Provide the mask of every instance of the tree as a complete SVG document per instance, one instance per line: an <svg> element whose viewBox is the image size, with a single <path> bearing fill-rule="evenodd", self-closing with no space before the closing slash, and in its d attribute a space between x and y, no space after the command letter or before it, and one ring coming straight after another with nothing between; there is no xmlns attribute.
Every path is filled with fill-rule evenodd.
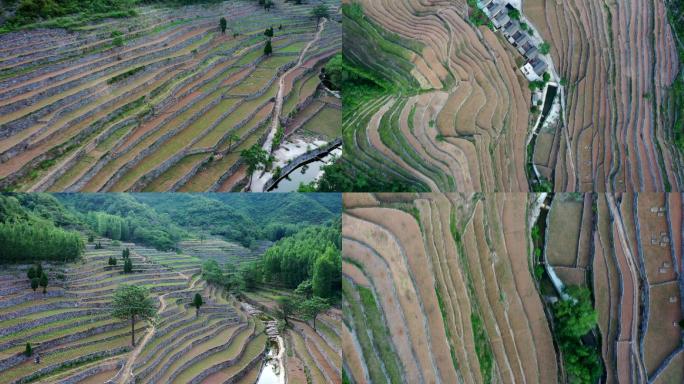
<svg viewBox="0 0 684 384"><path fill-rule="evenodd" d="M122 250L122 258L126 259L127 258L130 256L130 252L129 248L126 248Z"/></svg>
<svg viewBox="0 0 684 384"><path fill-rule="evenodd" d="M95 247L95 249L101 249L104 247L102 246L100 241L99 240Z"/></svg>
<svg viewBox="0 0 684 384"><path fill-rule="evenodd" d="M94 241L94 236L93 234L89 234L88 239L87 238L88 243L93 243Z"/></svg>
<svg viewBox="0 0 684 384"><path fill-rule="evenodd" d="M31 266L27 272L27 276L29 280L31 280L36 277L36 268L33 266Z"/></svg>
<svg viewBox="0 0 684 384"><path fill-rule="evenodd" d="M201 296L200 293L196 293L194 297L192 305L196 308L196 317L200 316L199 315L199 311L200 307L204 304Z"/></svg>
<svg viewBox="0 0 684 384"><path fill-rule="evenodd" d="M116 266L117 264L117 259L111 256L110 257L108 261L108 265L112 266Z"/></svg>
<svg viewBox="0 0 684 384"><path fill-rule="evenodd" d="M135 347L135 325L136 319L151 321L156 315L156 308L153 301L149 296L149 290L143 287L134 285L123 284L118 287L113 296L112 309L113 307L112 316L125 320L131 319L131 344Z"/></svg>
<svg viewBox="0 0 684 384"><path fill-rule="evenodd" d="M227 28L227 19L226 21L225 17L221 17L220 22L220 27L222 34L225 34L225 32Z"/></svg>
<svg viewBox="0 0 684 384"><path fill-rule="evenodd" d="M271 40L269 39L266 43L264 47L264 55L268 56L272 54L273 50Z"/></svg>
<svg viewBox="0 0 684 384"><path fill-rule="evenodd" d="M129 257L126 260L125 258L123 272L126 273L132 273L133 267L132 262Z"/></svg>
<svg viewBox="0 0 684 384"><path fill-rule="evenodd" d="M273 1L271 0L264 0L264 1L263 5L266 10L270 12L270 10L274 5Z"/></svg>
<svg viewBox="0 0 684 384"><path fill-rule="evenodd" d="M251 181L251 176L256 170L263 169L264 165L268 162L268 153L262 148L258 144L254 144L248 149L242 150L240 154L242 159L247 165L247 170L250 175L250 183ZM270 41L268 43L270 46Z"/></svg>
<svg viewBox="0 0 684 384"><path fill-rule="evenodd" d="M516 9L513 9L508 12L508 16L513 20L519 20L520 18L520 11Z"/></svg>
<svg viewBox="0 0 684 384"><path fill-rule="evenodd" d="M336 296L341 291L341 258L335 249L331 247L328 247L323 256L315 261L312 281L313 295L328 298Z"/></svg>
<svg viewBox="0 0 684 384"><path fill-rule="evenodd" d="M228 138L228 150L230 150L232 143L237 142L240 138L240 136L233 132L234 133L229 134Z"/></svg>
<svg viewBox="0 0 684 384"><path fill-rule="evenodd" d="M311 16L316 18L318 23L319 22L321 18L328 18L329 16L329 11L327 5L323 4L321 4L314 7L311 11Z"/></svg>
<svg viewBox="0 0 684 384"><path fill-rule="evenodd" d="M313 293L313 288L311 279L308 279L301 282L294 291L296 294L301 295L307 298L307 299L311 298L311 297Z"/></svg>
<svg viewBox="0 0 684 384"><path fill-rule="evenodd" d="M297 309L297 305L291 297L287 296L279 296L275 298L278 305L278 316L288 324L288 319Z"/></svg>
<svg viewBox="0 0 684 384"><path fill-rule="evenodd" d="M27 358L28 357L32 356L32 348L30 343L28 342L27 341L25 348L24 354Z"/></svg>
<svg viewBox="0 0 684 384"><path fill-rule="evenodd" d="M39 283L40 285L43 289L43 294L46 294L47 290L46 289L48 285L48 277L46 273L42 273L41 278L40 276Z"/></svg>
<svg viewBox="0 0 684 384"><path fill-rule="evenodd" d="M264 31L264 35L268 37L273 37L274 35L274 31L272 26Z"/></svg>
<svg viewBox="0 0 684 384"><path fill-rule="evenodd" d="M206 238L206 234L202 233L201 232L199 236L200 242L201 245Z"/></svg>
<svg viewBox="0 0 684 384"><path fill-rule="evenodd" d="M303 318L307 320L313 320L313 327L316 331L316 319L319 314L327 310L330 306L329 302L325 299L318 297L314 296L313 298L304 301L299 305L299 310Z"/></svg>
<svg viewBox="0 0 684 384"><path fill-rule="evenodd" d="M32 280L31 278L31 287L35 293L39 285L40 281L40 279L36 277L35 276Z"/></svg>
<svg viewBox="0 0 684 384"><path fill-rule="evenodd" d="M551 48L550 43L549 43L545 41L539 46L539 51L540 53L545 55L549 53Z"/></svg>

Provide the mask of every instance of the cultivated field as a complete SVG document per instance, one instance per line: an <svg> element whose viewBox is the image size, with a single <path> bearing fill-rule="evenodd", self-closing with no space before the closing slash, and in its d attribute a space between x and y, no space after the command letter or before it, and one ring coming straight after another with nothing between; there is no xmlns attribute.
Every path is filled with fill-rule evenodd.
<svg viewBox="0 0 684 384"><path fill-rule="evenodd" d="M682 196L678 194L647 194L615 196L602 194L506 194L348 194L344 196L343 235L343 285L345 318L343 336L345 374L357 383L408 382L463 382L467 383L562 382L680 382L682 377L682 308L681 223ZM586 311L585 330L574 338L568 336L566 317L574 311ZM563 311L562 304L571 304L576 290L588 291L588 309ZM573 360L578 350L588 351L579 367ZM596 363L586 379L578 380L579 373Z"/></svg>
<svg viewBox="0 0 684 384"><path fill-rule="evenodd" d="M333 95L323 87L318 75L322 66L341 48L341 27L338 0L313 0L300 5L278 0L268 12L255 1L239 0L175 8L145 6L137 9L138 16L104 21L73 30L39 29L7 33L0 36L0 184L5 189L36 191L196 191L241 189L245 187L247 173L240 152L253 146L261 146L279 125L285 125L288 119L298 120L301 124L284 127L291 133L300 129L309 118L299 116L310 103L335 104ZM321 4L327 5L330 16L319 20L311 15L313 7ZM328 113L318 116L321 126L339 124L334 115ZM272 54L264 55L264 47L269 39L263 31L273 27ZM227 32L222 34L218 23L221 16L227 19ZM325 130L328 140L338 138L342 133ZM289 106L286 113L275 108L284 102ZM30 41L42 41L38 50Z"/></svg>
<svg viewBox="0 0 684 384"><path fill-rule="evenodd" d="M668 22L665 1L533 1L465 0L430 2L415 0L362 0L350 2L345 12L344 57L379 84L381 88L342 117L349 174L364 173L376 178L381 176L417 191L467 192L580 191L679 191L682 184L681 154L674 141L680 137L681 124L675 126L673 117L681 115L670 96L679 67L678 44ZM540 43L534 53L549 65L536 84L521 69L529 57L522 49L482 12L487 4L509 4L517 9L518 17L531 39L546 44L545 51ZM544 100L552 85L557 91L554 99ZM513 8L504 8L503 16Z"/></svg>
<svg viewBox="0 0 684 384"><path fill-rule="evenodd" d="M3 289L0 329L1 335L0 360L3 382L11 383L38 382L86 383L129 382L135 378L135 382L211 382L212 375L223 374L236 380L253 371L259 371L267 337L263 332L264 324L257 318L248 315L222 291L208 286L199 277L201 259L183 254L165 253L127 243L114 245L106 239L96 239L104 249L94 249L94 244L88 245L83 261L58 267L45 266L53 281L46 294L32 292L25 277L25 268L14 267L2 273ZM120 282L149 287L157 306L158 316L153 326L142 321L136 324L136 348L131 347L130 322L116 319L109 315L111 296ZM109 256L120 257L123 247L130 247L134 273L122 274L122 263L110 267L107 262ZM205 302L198 317L190 303L195 293L201 293ZM33 352L41 357L41 364L35 364L33 358L24 356L24 345L31 342Z"/></svg>

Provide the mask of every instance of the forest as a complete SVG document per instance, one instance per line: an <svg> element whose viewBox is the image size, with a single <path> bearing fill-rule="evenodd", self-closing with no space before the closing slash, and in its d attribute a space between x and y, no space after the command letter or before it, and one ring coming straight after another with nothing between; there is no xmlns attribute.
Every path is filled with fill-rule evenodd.
<svg viewBox="0 0 684 384"><path fill-rule="evenodd" d="M78 232L63 229L57 226L51 221L22 207L20 200L14 197L0 195L0 263L28 263L36 261L73 261L81 255L84 249L83 240ZM56 217L60 217L64 212L52 212Z"/></svg>
<svg viewBox="0 0 684 384"><path fill-rule="evenodd" d="M321 225L339 217L341 206L339 194L309 194L305 196L297 194L257 196L237 194L206 194L200 195L178 194L37 194L5 193L0 196L0 218L3 249L0 254L0 262L27 261L23 254L30 254L31 260L71 260L78 258L83 248L82 237L98 235L120 241L134 242L164 251L177 250L177 244L180 240L212 236L239 243L246 247L253 247L258 240L276 241L297 233L304 236L300 229L309 226Z"/></svg>

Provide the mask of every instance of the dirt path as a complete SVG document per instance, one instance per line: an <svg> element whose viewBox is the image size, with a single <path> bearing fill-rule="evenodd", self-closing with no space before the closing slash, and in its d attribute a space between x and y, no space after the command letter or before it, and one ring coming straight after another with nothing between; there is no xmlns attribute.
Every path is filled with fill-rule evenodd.
<svg viewBox="0 0 684 384"><path fill-rule="evenodd" d="M128 382L132 374L133 366L139 355L143 349L153 336L156 332L156 324L152 323L150 331L146 334L142 341L140 341L133 351L130 354L127 360L122 374L118 382L123 384ZM157 313L162 313L166 307L165 295L162 295L159 297L160 301L160 307Z"/></svg>
<svg viewBox="0 0 684 384"><path fill-rule="evenodd" d="M319 40L325 25L328 21L328 18L323 18L319 23L314 39L308 42L304 49L301 52L296 65L291 68L282 75L279 80L279 89L276 97L274 109L272 117L272 122L271 129L266 140L263 145L262 148L271 154L271 147L273 139L279 126L279 119L282 109L283 103L283 99L285 95L285 80L291 72L298 70L302 66L304 58L311 46ZM266 182L271 179L271 173L267 172L263 172L259 178L252 178L250 188L253 192L263 192L263 189Z"/></svg>
<svg viewBox="0 0 684 384"><path fill-rule="evenodd" d="M133 366L141 352L154 335L156 332L156 324L152 322L150 330L130 354L124 367L123 372L118 382L122 384L129 382L132 376ZM169 292L160 296L159 295L160 305L158 312L160 315L166 309L167 305L165 296L173 292ZM184 278L190 281L189 289L193 289L199 280L199 279L192 280L192 278L181 272L176 272ZM147 260L147 256L142 256L143 258Z"/></svg>

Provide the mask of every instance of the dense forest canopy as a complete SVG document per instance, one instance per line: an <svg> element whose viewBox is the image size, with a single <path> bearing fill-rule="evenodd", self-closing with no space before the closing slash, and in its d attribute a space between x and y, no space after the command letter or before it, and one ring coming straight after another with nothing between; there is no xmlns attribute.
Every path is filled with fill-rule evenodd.
<svg viewBox="0 0 684 384"><path fill-rule="evenodd" d="M194 195L190 194L175 194L171 197L167 194L147 193L134 195L138 200L147 204L158 212L167 215L176 223L187 228L205 231L239 243L246 247L251 247L256 240L267 239L273 241L292 234L304 225L321 224L340 216L341 210L341 202L339 194L209 194Z"/></svg>
<svg viewBox="0 0 684 384"><path fill-rule="evenodd" d="M306 227L294 235L283 239L267 250L262 260L262 269L265 281L281 285L290 288L295 288L307 280L311 281L315 295L323 297L331 297L340 291L341 249L341 235L340 231L341 221L338 219L327 225Z"/></svg>
<svg viewBox="0 0 684 384"><path fill-rule="evenodd" d="M0 263L28 263L36 261L73 261L81 255L84 249L83 240L79 232L59 228L56 224L67 227L79 224L65 210L59 209L56 201L48 196L23 196L18 197L0 195ZM45 202L45 205L36 205L34 209L22 207L22 200L30 206L38 200Z"/></svg>

